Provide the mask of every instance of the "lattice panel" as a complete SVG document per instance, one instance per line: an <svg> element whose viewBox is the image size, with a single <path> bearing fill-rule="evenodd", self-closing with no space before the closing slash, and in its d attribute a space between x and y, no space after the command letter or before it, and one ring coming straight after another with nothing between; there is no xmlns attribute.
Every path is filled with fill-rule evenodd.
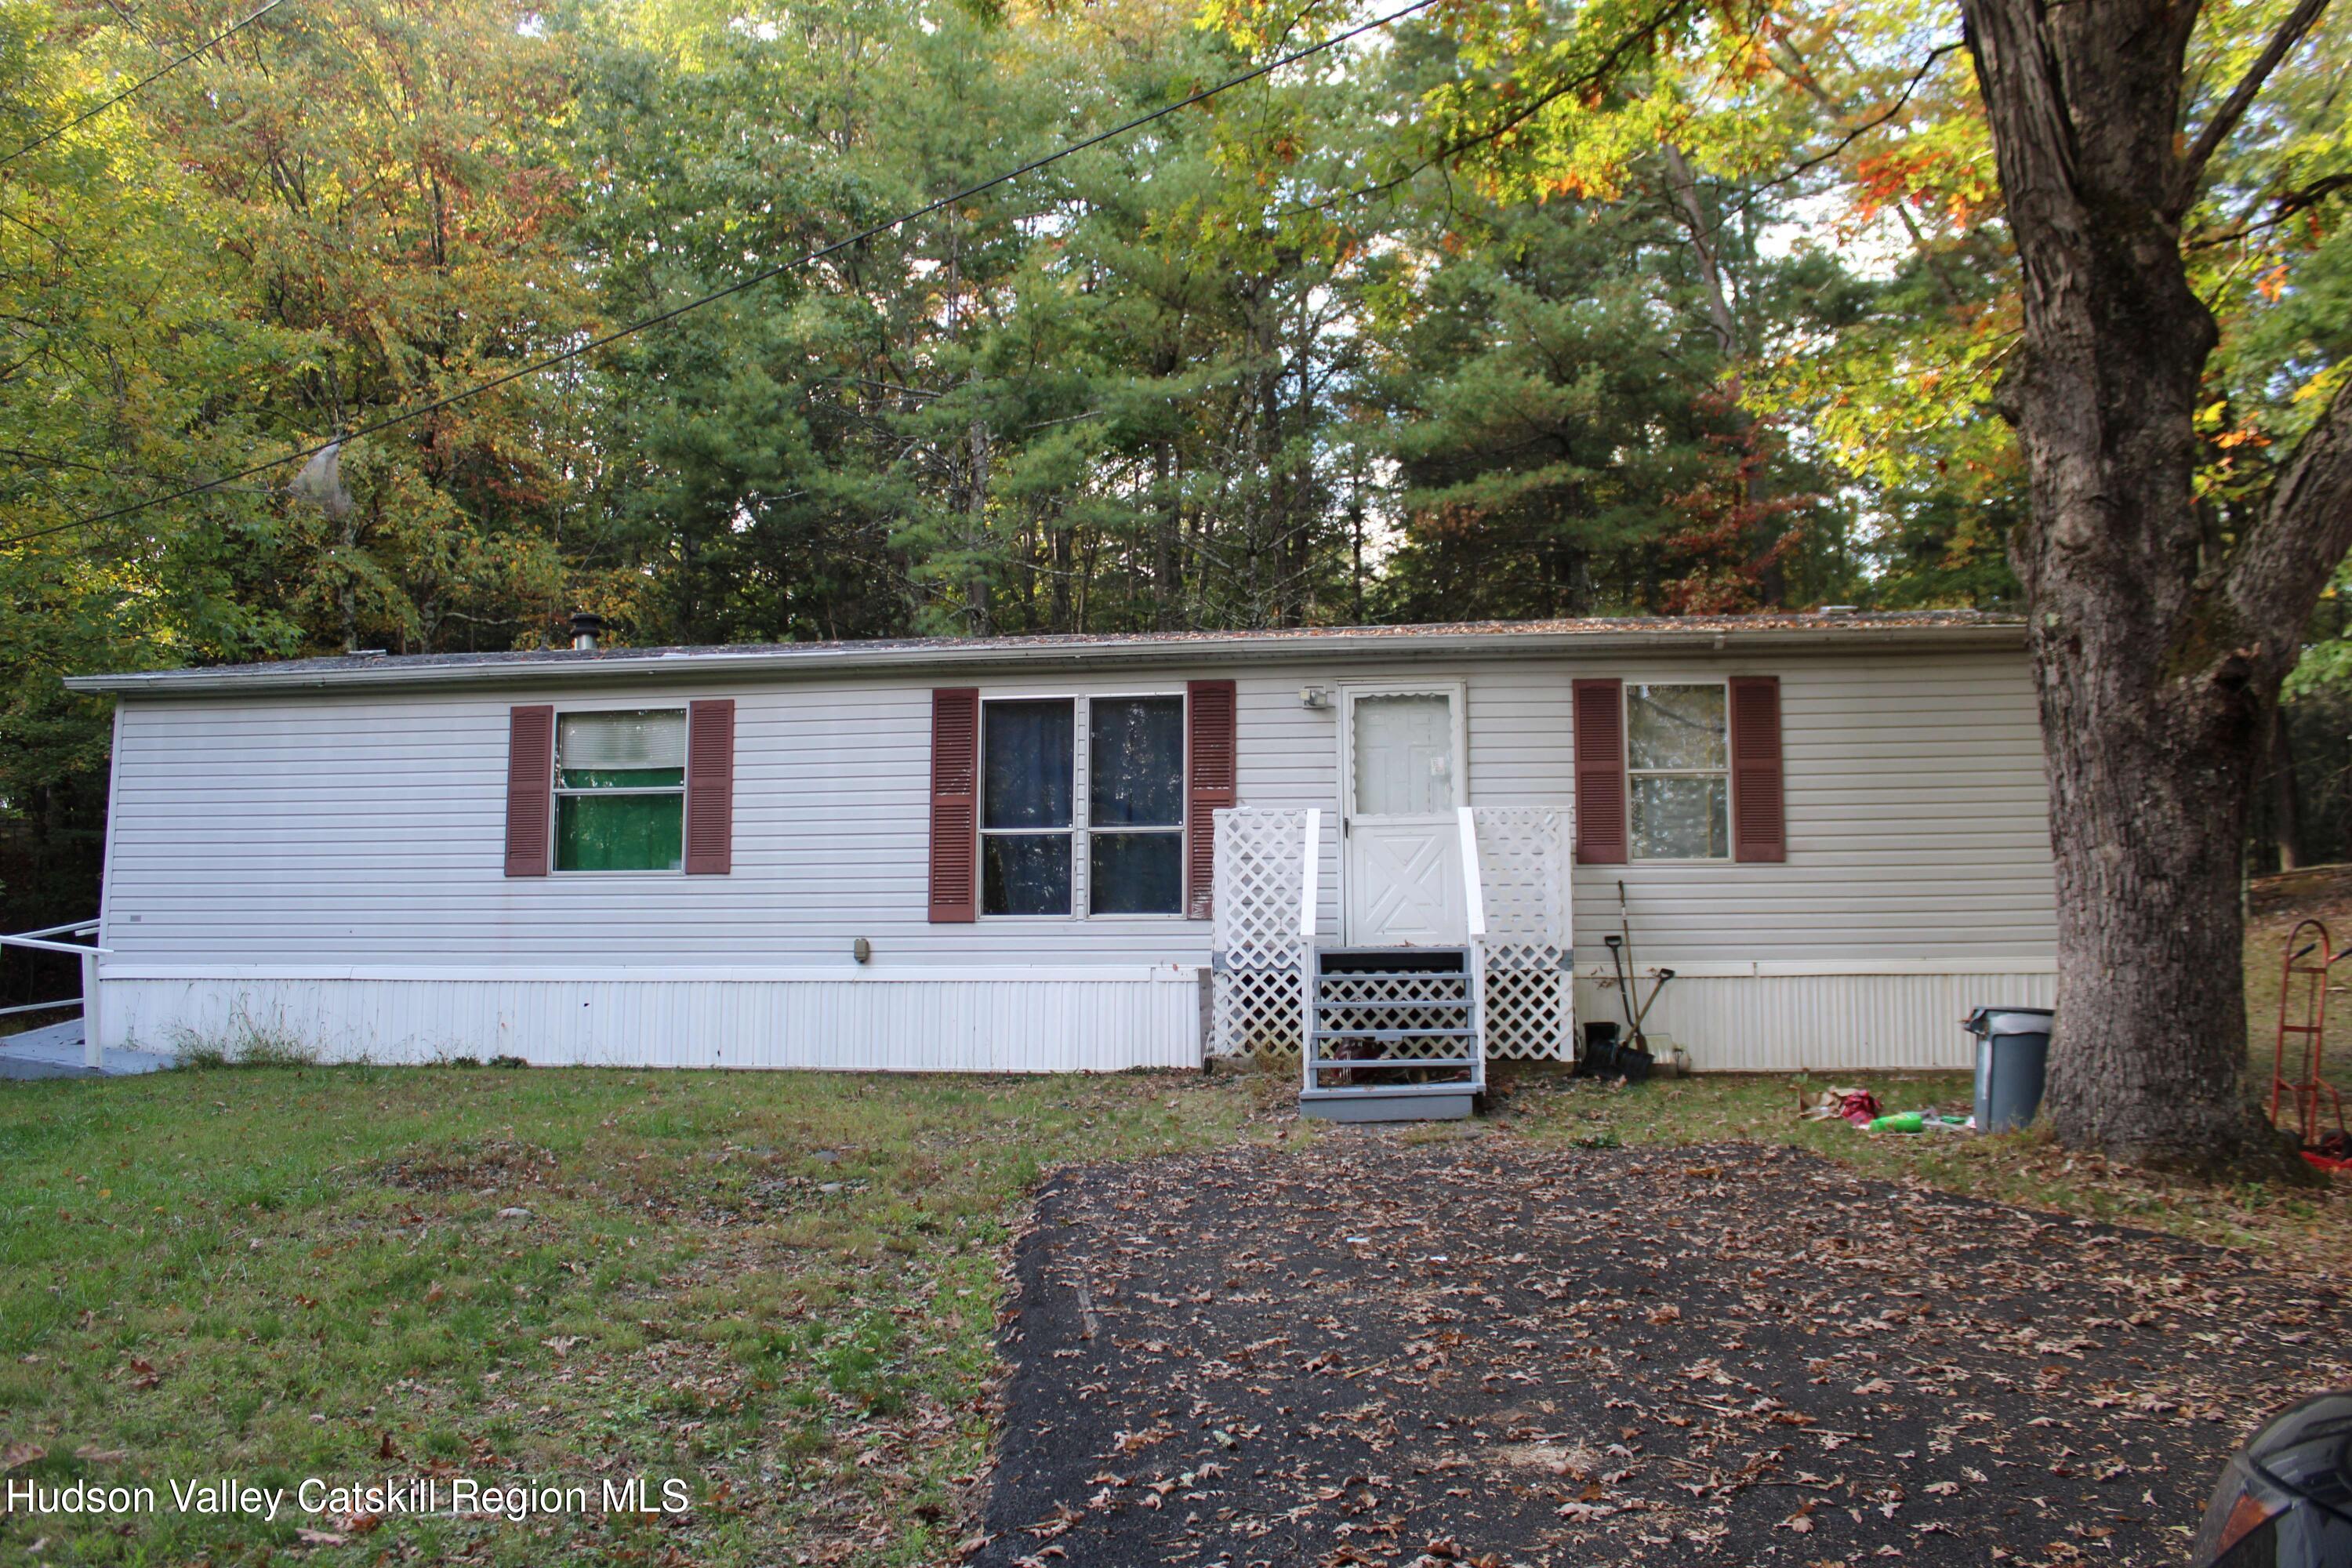
<svg viewBox="0 0 2352 1568"><path fill-rule="evenodd" d="M1567 814L1553 809L1478 808L1475 814L1488 933L1484 973L1489 1058L1570 1059L1573 1056L1572 974L1567 963L1570 940L1569 889L1570 841Z"/></svg>
<svg viewBox="0 0 2352 1568"><path fill-rule="evenodd" d="M1486 952L1484 997L1487 1018L1486 1043L1488 1058L1568 1060L1573 1058L1572 972L1565 963L1565 947L1513 944L1490 946Z"/></svg>
<svg viewBox="0 0 2352 1568"><path fill-rule="evenodd" d="M1564 814L1555 810L1477 808L1475 816L1489 946L1549 946L1564 950L1569 944L1568 845Z"/></svg>
<svg viewBox="0 0 2352 1568"><path fill-rule="evenodd" d="M1301 973L1295 967L1287 969L1218 970L1213 976L1212 1055L1228 1057L1252 1055L1293 1058L1302 1050L1301 1019L1304 1003Z"/></svg>
<svg viewBox="0 0 2352 1568"><path fill-rule="evenodd" d="M1305 945L1297 931L1307 813L1237 807L1215 811L1214 940L1217 967L1213 984L1213 1054L1223 1056L1296 1053L1300 1049Z"/></svg>

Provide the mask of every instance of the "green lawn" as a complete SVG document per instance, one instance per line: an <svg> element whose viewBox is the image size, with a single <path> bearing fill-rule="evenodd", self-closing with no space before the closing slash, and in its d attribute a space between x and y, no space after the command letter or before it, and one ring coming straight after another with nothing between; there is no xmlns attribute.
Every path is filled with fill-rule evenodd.
<svg viewBox="0 0 2352 1568"><path fill-rule="evenodd" d="M1248 1136L1253 1087L1186 1074L1097 1079L889 1079L813 1075L270 1068L177 1071L139 1079L0 1087L0 1465L12 1480L146 1482L167 1508L122 1530L52 1517L0 1520L0 1561L68 1563L258 1563L292 1549L314 1562L655 1563L933 1562L949 1553L985 1450L1000 1257L1026 1191L1048 1162L1142 1155ZM316 1475L347 1482L420 1472L600 1485L635 1474L688 1478L698 1506L671 1520L536 1518L525 1523L186 1517L170 1510L166 1479L232 1474L277 1488Z"/></svg>
<svg viewBox="0 0 2352 1568"><path fill-rule="evenodd" d="M1292 1120L1288 1072L1040 1079L275 1066L180 1070L131 1080L0 1084L0 1467L13 1481L142 1483L231 1474L268 1487L422 1474L601 1487L634 1475L687 1479L696 1506L676 1518L538 1516L520 1522L280 1515L275 1522L161 1512L128 1522L0 1518L0 1562L257 1564L263 1562L638 1564L916 1563L944 1561L969 1523L986 1453L1003 1251L1039 1173L1055 1162L1130 1158L1248 1140L1345 1136ZM1795 1115L1823 1080L1722 1078L1620 1087L1504 1068L1490 1118L1389 1136L1517 1138L1557 1148L1751 1139L1800 1144L1875 1174L2249 1247L2287 1265L2352 1257L2352 1182L2316 1191L2167 1186L2025 1136L1981 1140L1878 1137ZM1892 1109L1965 1101L1964 1079L1859 1074Z"/></svg>

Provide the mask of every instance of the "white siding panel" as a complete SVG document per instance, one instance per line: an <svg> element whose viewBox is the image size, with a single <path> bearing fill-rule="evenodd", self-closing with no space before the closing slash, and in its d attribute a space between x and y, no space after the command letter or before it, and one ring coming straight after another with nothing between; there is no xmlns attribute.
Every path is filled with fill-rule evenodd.
<svg viewBox="0 0 2352 1568"><path fill-rule="evenodd" d="M1198 1068L1202 1059L1197 973L1166 965L1140 977L1075 975L943 979L478 977L455 973L340 978L294 973L109 979L101 1016L110 1040L171 1052L205 1044L235 1053L256 1040L293 1041L330 1060L409 1063L512 1054L536 1065L1025 1072Z"/></svg>

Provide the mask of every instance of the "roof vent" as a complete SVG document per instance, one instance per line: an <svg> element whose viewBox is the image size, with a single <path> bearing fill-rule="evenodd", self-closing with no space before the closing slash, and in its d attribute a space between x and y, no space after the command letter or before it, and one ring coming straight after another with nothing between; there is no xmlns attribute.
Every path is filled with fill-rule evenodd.
<svg viewBox="0 0 2352 1568"><path fill-rule="evenodd" d="M1853 605L1828 605L1821 606L1817 613L1824 616L1846 616L1854 615L1859 607Z"/></svg>
<svg viewBox="0 0 2352 1568"><path fill-rule="evenodd" d="M598 634L607 626L604 618L592 612L582 611L573 613L570 617L573 649L581 651L593 651L598 646Z"/></svg>

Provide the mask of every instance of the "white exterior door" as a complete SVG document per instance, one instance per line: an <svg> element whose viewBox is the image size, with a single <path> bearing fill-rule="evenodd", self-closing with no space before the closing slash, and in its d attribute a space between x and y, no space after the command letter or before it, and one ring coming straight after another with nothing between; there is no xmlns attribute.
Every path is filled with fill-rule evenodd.
<svg viewBox="0 0 2352 1568"><path fill-rule="evenodd" d="M1457 808L1465 798L1462 689L1457 686L1343 689L1342 756L1344 940L1358 946L1454 945L1467 940Z"/></svg>

